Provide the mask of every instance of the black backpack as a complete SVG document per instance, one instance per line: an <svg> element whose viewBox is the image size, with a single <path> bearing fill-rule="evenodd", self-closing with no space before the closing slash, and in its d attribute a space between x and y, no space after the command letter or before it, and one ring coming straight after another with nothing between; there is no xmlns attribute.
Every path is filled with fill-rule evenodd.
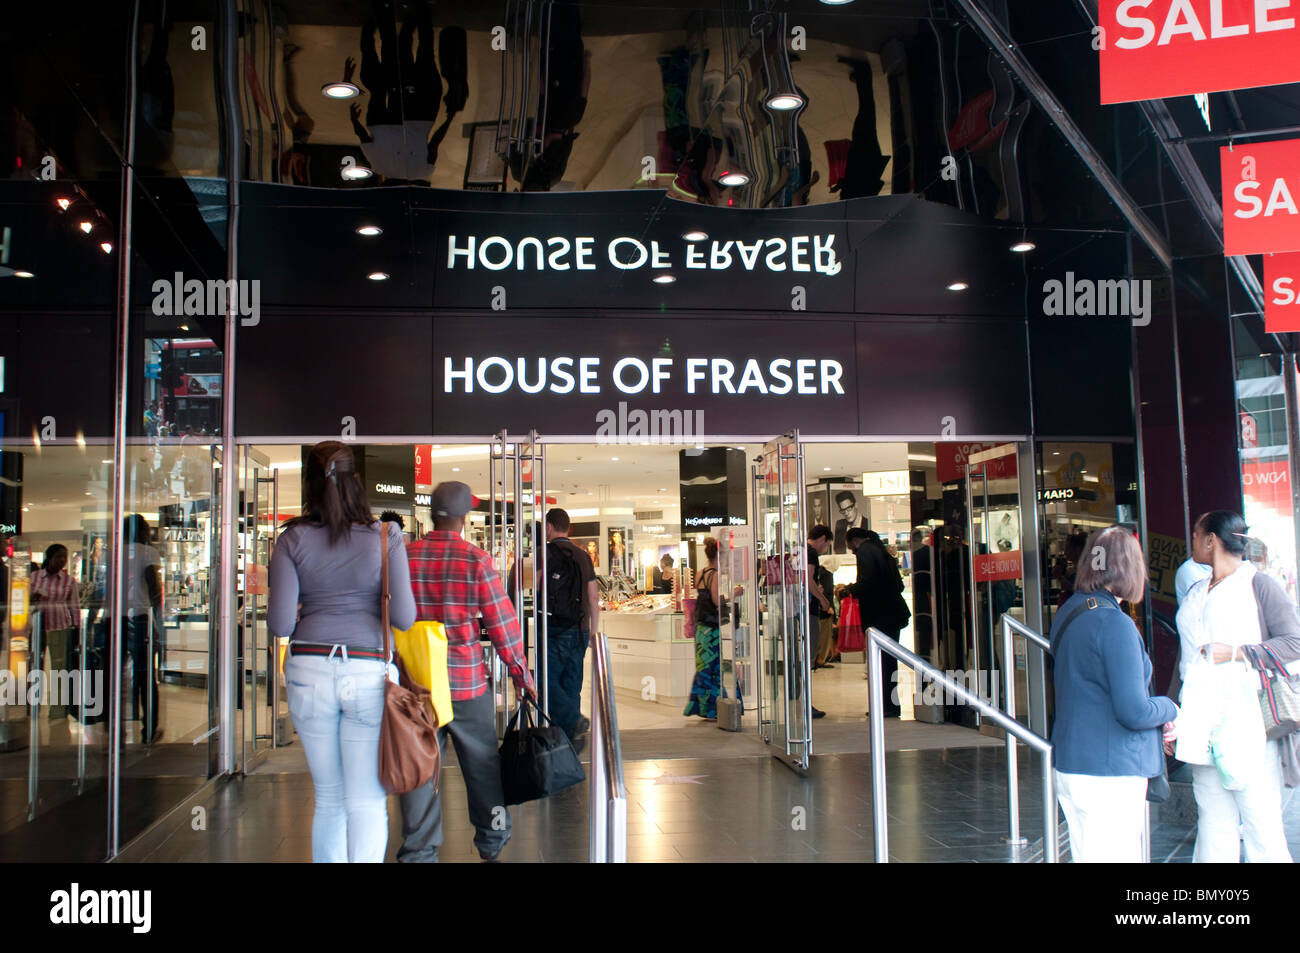
<svg viewBox="0 0 1300 953"><path fill-rule="evenodd" d="M548 624L560 628L578 627L582 621L583 594L582 577L577 556L571 544L566 545L554 540L547 545L546 607Z"/></svg>

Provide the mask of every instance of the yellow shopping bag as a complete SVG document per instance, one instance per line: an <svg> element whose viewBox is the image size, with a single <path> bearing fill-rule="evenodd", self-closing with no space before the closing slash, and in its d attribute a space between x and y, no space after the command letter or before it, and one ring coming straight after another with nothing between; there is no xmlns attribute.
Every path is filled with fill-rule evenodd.
<svg viewBox="0 0 1300 953"><path fill-rule="evenodd" d="M440 727L453 721L453 712L448 674L446 633L442 622L419 621L410 629L405 631L394 629L395 646L409 677L421 686L430 690L434 712Z"/></svg>

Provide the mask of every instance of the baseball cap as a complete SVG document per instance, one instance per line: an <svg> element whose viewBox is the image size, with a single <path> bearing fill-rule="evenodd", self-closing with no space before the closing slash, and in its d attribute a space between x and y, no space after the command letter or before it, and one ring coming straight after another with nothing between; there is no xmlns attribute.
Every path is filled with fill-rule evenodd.
<svg viewBox="0 0 1300 953"><path fill-rule="evenodd" d="M455 481L447 481L437 485L433 491L430 506L434 517L458 517L466 515L477 503L468 485Z"/></svg>

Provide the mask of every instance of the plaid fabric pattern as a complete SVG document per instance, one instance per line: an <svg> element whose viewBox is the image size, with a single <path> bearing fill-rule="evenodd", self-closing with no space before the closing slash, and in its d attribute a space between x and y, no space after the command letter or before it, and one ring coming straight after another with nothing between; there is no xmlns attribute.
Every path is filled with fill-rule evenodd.
<svg viewBox="0 0 1300 953"><path fill-rule="evenodd" d="M438 621L444 625L448 640L448 668L452 699L463 701L477 697L488 689L488 673L479 636L479 618L481 614L490 639L508 668L517 688L534 685L524 655L522 637L515 610L487 553L468 543L455 533L434 530L408 547L408 556L412 587L419 621Z"/></svg>
<svg viewBox="0 0 1300 953"><path fill-rule="evenodd" d="M53 576L43 569L38 569L31 576L31 591L42 598L34 605L41 610L43 631L75 628L79 626L78 586L76 581L64 570Z"/></svg>

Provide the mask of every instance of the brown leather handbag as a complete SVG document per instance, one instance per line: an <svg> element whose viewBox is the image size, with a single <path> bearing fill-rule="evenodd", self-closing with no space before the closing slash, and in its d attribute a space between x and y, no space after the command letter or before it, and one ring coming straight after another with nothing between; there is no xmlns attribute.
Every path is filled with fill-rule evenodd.
<svg viewBox="0 0 1300 953"><path fill-rule="evenodd" d="M389 584L388 524L381 522L381 623L388 657L398 668L400 685L385 677L385 698L380 733L379 756L379 774L381 783L387 792L395 794L409 793L432 779L437 792L440 779L441 753L437 730L438 724L433 711L431 693L409 679L395 648L389 617L390 592Z"/></svg>

